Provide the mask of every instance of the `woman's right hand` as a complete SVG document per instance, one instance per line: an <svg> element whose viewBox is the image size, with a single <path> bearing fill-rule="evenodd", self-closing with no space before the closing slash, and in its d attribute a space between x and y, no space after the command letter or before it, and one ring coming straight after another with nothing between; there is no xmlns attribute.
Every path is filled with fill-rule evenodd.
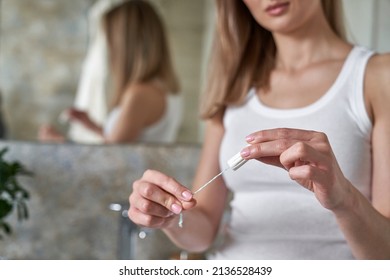
<svg viewBox="0 0 390 280"><path fill-rule="evenodd" d="M99 135L103 135L103 130L101 126L93 121L88 114L88 112L74 108L70 108L66 110L60 115L62 115L64 119L68 119L70 121L77 122L84 126L86 128L98 134Z"/></svg>
<svg viewBox="0 0 390 280"><path fill-rule="evenodd" d="M86 127L89 128L94 125L91 124L92 122L87 112L85 111L74 108L69 108L63 112L69 119L71 121L76 121L82 124Z"/></svg>
<svg viewBox="0 0 390 280"><path fill-rule="evenodd" d="M193 199L193 194L184 186L179 183L174 179L160 172L152 170L147 170L140 179L133 183L133 190L129 198L130 206L128 213L129 218L135 223L141 226L152 228L167 228L177 223L177 214L180 214L184 210L192 209L196 204L196 200Z"/></svg>

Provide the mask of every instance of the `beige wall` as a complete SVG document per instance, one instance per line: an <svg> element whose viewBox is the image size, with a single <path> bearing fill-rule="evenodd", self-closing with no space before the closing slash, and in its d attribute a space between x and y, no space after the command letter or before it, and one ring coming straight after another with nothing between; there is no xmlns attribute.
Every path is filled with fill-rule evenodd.
<svg viewBox="0 0 390 280"><path fill-rule="evenodd" d="M87 13L94 0L70 0L66 1L56 0L1 0L0 85L3 97L3 106L10 139L35 140L39 124L46 122L52 122L59 129L65 131L67 127L62 127L57 120L59 113L65 108L72 105L76 91L83 61L86 52L88 41ZM199 138L198 102L201 85L201 76L205 22L204 10L206 0L150 0L159 8L168 28L176 66L182 86L182 90L185 100L185 110L184 123L179 136L179 142L196 142Z"/></svg>
<svg viewBox="0 0 390 280"><path fill-rule="evenodd" d="M368 47L379 52L390 52L390 36L388 35L390 28L390 0L343 0L344 8L346 19L346 24L349 37L352 42Z"/></svg>

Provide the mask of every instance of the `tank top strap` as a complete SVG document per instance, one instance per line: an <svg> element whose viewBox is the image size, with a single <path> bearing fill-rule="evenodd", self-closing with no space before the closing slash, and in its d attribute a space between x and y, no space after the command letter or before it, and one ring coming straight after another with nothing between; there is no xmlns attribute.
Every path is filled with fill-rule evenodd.
<svg viewBox="0 0 390 280"><path fill-rule="evenodd" d="M354 58L351 62L351 70L349 74L350 78L348 79L347 90L345 91L348 95L348 100L350 105L352 116L359 127L362 133L366 135L370 134L372 127L372 123L367 112L365 102L364 86L365 76L367 65L370 58L374 55L373 51L361 46L356 46L354 49Z"/></svg>

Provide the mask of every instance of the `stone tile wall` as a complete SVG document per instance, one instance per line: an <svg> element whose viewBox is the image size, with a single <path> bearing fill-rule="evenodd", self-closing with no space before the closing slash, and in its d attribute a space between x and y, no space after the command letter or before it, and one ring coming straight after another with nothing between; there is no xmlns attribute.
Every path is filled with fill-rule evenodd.
<svg viewBox="0 0 390 280"><path fill-rule="evenodd" d="M36 140L37 130L40 124L49 122L55 125L59 130L66 131L66 127L62 127L58 122L58 116L63 109L72 105L77 88L82 65L86 52L88 41L88 25L87 12L95 0L0 0L0 93L2 91L4 115L8 130L8 139L27 140ZM203 57L205 52L204 35L207 30L205 9L211 10L209 0L149 0L157 7L166 23L169 34L175 64L182 86L182 90L185 100L184 123L178 138L178 142L199 142L199 131L198 102L202 84L201 72L206 62Z"/></svg>

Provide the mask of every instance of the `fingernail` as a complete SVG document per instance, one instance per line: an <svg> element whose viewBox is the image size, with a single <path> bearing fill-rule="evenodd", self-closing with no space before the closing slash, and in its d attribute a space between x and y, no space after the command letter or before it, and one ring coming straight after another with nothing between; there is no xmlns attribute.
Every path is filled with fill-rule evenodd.
<svg viewBox="0 0 390 280"><path fill-rule="evenodd" d="M242 157L246 157L250 155L250 149L249 148L245 148L240 152L242 153L240 153Z"/></svg>
<svg viewBox="0 0 390 280"><path fill-rule="evenodd" d="M187 191L183 191L185 192L182 192L182 196L184 199L189 200L193 197L192 196L191 192Z"/></svg>
<svg viewBox="0 0 390 280"><path fill-rule="evenodd" d="M181 206L177 204L173 204L171 207L171 209L175 214L179 214L182 210L182 207Z"/></svg>
<svg viewBox="0 0 390 280"><path fill-rule="evenodd" d="M245 136L247 137L245 138L247 142L252 142L254 139L255 138L251 135L247 135L249 136Z"/></svg>

